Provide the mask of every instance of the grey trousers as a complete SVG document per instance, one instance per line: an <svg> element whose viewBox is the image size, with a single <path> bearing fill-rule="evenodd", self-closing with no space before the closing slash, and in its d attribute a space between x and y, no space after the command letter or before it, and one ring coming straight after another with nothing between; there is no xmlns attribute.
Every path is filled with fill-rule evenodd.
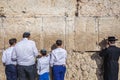
<svg viewBox="0 0 120 80"><path fill-rule="evenodd" d="M18 79L21 80L35 80L36 74L36 66L35 65L27 66L19 65L17 66L18 74Z"/></svg>

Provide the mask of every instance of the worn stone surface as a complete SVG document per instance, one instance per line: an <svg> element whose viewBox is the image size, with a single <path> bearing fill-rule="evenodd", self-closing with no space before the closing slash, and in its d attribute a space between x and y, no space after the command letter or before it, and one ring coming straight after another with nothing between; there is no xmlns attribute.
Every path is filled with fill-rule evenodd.
<svg viewBox="0 0 120 80"><path fill-rule="evenodd" d="M51 46L54 44L57 39L62 39L64 42L65 38L65 18L63 17L47 17L43 18L43 24L42 29L43 27L43 34L42 32L43 36L43 48L45 48L50 51L51 50Z"/></svg>
<svg viewBox="0 0 120 80"><path fill-rule="evenodd" d="M80 18L75 18L75 50L76 50L80 51L78 50L83 51L92 50L96 50L96 43L98 39L98 37L97 39L98 33L97 34L98 30L96 30L97 28L95 18L89 17L78 17Z"/></svg>
<svg viewBox="0 0 120 80"><path fill-rule="evenodd" d="M0 1L2 5L0 6L3 7L4 7L4 13L8 16L30 16L28 17L33 16L36 14L38 16L42 15L46 15L48 16L53 15L64 16L66 13L70 15L74 15L76 1L74 0L73 1L69 0L66 1L62 0L27 0L23 1L19 0L15 1L17 0L11 0L13 1L9 0L2 0ZM72 6L69 6L70 5Z"/></svg>
<svg viewBox="0 0 120 80"><path fill-rule="evenodd" d="M79 3L79 8L80 6L79 11L79 15L84 16L111 16L120 15L120 4L119 6L120 1L118 0L79 0L81 1L77 3Z"/></svg>
<svg viewBox="0 0 120 80"><path fill-rule="evenodd" d="M35 41L38 49L46 48L49 51L51 51L51 47L55 42L58 38L63 40L63 47L68 50L67 68L67 72L65 80L103 80L102 78L103 74L102 65L102 60L98 55L96 51L100 50L101 46L101 42L109 36L112 35L116 36L119 40L117 42L117 46L120 46L120 0L0 0L0 50L6 49L9 46L8 41L10 38L15 37L20 41L22 37L23 32L27 31L31 32L31 39ZM0 80L5 80L5 75L1 60L0 61ZM84 51L89 51L88 53ZM1 58L1 54L0 54L0 60Z"/></svg>
<svg viewBox="0 0 120 80"><path fill-rule="evenodd" d="M5 75L5 69L3 65L1 60L2 54L1 52L0 55L0 80L6 80Z"/></svg>
<svg viewBox="0 0 120 80"><path fill-rule="evenodd" d="M120 26L119 28L120 24L120 17L109 17L105 18L100 18L99 21L99 43L101 41L108 36L115 36L119 39L120 39L120 35L119 37L120 31ZM120 43L119 44L119 40L117 43L118 47Z"/></svg>
<svg viewBox="0 0 120 80"><path fill-rule="evenodd" d="M72 17L68 17L70 18L66 18L65 21L65 34L66 32L65 37L65 48L68 50L73 50L75 47L74 43L76 43L74 41L75 37L74 39L75 34L74 33L75 29L74 24L74 18Z"/></svg>
<svg viewBox="0 0 120 80"><path fill-rule="evenodd" d="M68 70L67 68L67 75L66 73L67 80L103 80L103 72L102 72L103 70L102 65L103 61L102 60L99 56L98 53L84 53L82 54L78 52L73 53L73 52L68 53L72 55L73 56L68 55L68 59L67 64L68 62L67 66ZM71 73L73 74L70 74Z"/></svg>
<svg viewBox="0 0 120 80"><path fill-rule="evenodd" d="M41 45L39 41L40 41L41 37L41 34L40 34L42 30L41 29L42 23L42 19L41 18L37 19L33 18L6 18L2 24L3 24L3 28L1 28L3 36L1 37L5 39L4 42L5 40L5 47L6 49L9 45L8 46L8 41L9 39L14 37L18 39L16 40L20 41L22 38L23 31L24 32L26 31L31 32L31 38L36 41L37 46L39 49ZM39 21L39 25L38 23Z"/></svg>

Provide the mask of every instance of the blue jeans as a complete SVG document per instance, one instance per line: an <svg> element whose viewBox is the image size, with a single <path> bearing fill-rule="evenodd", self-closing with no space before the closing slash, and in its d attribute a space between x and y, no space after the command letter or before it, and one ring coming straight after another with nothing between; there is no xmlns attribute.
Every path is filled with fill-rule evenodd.
<svg viewBox="0 0 120 80"><path fill-rule="evenodd" d="M66 71L66 67L62 65L54 65L53 68L53 79L56 80L64 80L65 73Z"/></svg>
<svg viewBox="0 0 120 80"><path fill-rule="evenodd" d="M10 65L6 65L5 70L7 80L17 80L17 73L16 66L11 64Z"/></svg>
<svg viewBox="0 0 120 80"><path fill-rule="evenodd" d="M47 72L41 75L39 75L39 80L49 80L49 73Z"/></svg>

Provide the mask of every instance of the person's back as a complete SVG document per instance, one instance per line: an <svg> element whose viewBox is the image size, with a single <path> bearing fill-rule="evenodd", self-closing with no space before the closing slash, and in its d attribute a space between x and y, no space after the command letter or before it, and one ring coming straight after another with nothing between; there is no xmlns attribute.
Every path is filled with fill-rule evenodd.
<svg viewBox="0 0 120 80"><path fill-rule="evenodd" d="M47 55L47 51L44 49L41 50L41 55L42 57L38 59L37 63L37 67L38 71L37 71L39 76L39 80L49 80L49 69L50 65L49 67L50 61L50 57L51 56Z"/></svg>
<svg viewBox="0 0 120 80"><path fill-rule="evenodd" d="M31 40L29 40L26 38L23 39L23 40L16 44L15 49L17 57L17 61L19 65L26 65L26 66L35 64L35 58L36 54L35 56L34 51L35 42Z"/></svg>
<svg viewBox="0 0 120 80"><path fill-rule="evenodd" d="M67 51L66 50L62 48L62 40L57 40L56 42L57 48L53 50L52 51L50 55L51 56L50 59L50 64L52 68L53 72L53 79L56 80L64 80L64 78L66 70L66 63L67 55Z"/></svg>
<svg viewBox="0 0 120 80"><path fill-rule="evenodd" d="M5 71L7 80L17 80L17 74L16 65L16 61L12 61L12 59L11 58L14 47L15 43L16 45L17 40L14 38L13 38L9 40L10 47L6 49L3 53L2 57L2 61L5 67Z"/></svg>
<svg viewBox="0 0 120 80"><path fill-rule="evenodd" d="M50 57L48 56L44 56L38 59L38 64L41 64L37 67L39 68L38 73L39 74L41 75L45 73L45 72L49 72L49 65Z"/></svg>
<svg viewBox="0 0 120 80"><path fill-rule="evenodd" d="M104 80L118 80L119 65L118 62L120 54L120 48L116 47L115 42L117 39L113 36L109 36L107 40L108 40L108 47L107 47L101 51L99 55L102 57L105 57L103 58L104 60Z"/></svg>
<svg viewBox="0 0 120 80"><path fill-rule="evenodd" d="M61 48L57 48L53 50L52 53L52 54L55 58L54 59L54 63L52 64L57 65L66 65L66 61L67 53L65 49Z"/></svg>
<svg viewBox="0 0 120 80"><path fill-rule="evenodd" d="M119 48L115 46L110 46L108 47L106 53L107 51L108 55L106 55L107 61L117 61L118 62L120 54L120 48Z"/></svg>
<svg viewBox="0 0 120 80"><path fill-rule="evenodd" d="M24 34L23 32L23 40L22 40L16 44L15 49L14 47L12 58L13 60L17 60L17 65L18 63L17 67L19 80L35 80L36 72L35 57L39 56L38 55L38 50L37 49L34 41L29 40L30 38L30 33L29 32L25 32Z"/></svg>
<svg viewBox="0 0 120 80"><path fill-rule="evenodd" d="M11 60L12 52L14 48L15 47L10 47L6 49L3 53L2 60L4 64L5 62L5 65L9 65L12 64L16 65L16 61L13 61Z"/></svg>

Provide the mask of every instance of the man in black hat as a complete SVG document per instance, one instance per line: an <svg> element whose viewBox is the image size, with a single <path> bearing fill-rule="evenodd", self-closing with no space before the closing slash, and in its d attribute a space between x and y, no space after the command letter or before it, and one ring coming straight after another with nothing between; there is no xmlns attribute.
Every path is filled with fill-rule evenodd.
<svg viewBox="0 0 120 80"><path fill-rule="evenodd" d="M115 42L117 40L119 39L117 39L113 36L109 36L107 40L108 42L108 47L107 47L101 51L100 56L103 57L104 61L104 80L118 80L119 65L118 62L120 54L120 48L116 47Z"/></svg>

